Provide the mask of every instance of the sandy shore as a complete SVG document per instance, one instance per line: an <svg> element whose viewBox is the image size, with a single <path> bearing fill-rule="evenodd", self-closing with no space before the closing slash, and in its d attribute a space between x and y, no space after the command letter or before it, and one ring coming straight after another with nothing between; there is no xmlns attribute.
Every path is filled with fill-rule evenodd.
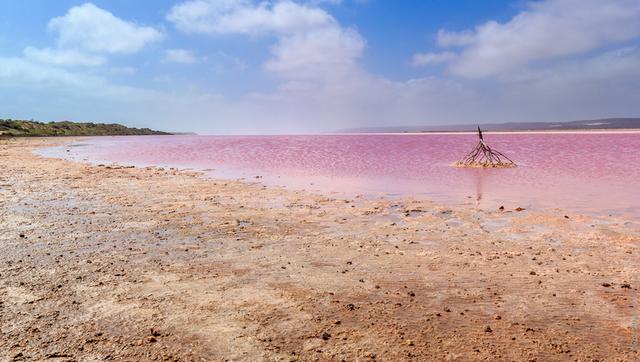
<svg viewBox="0 0 640 362"><path fill-rule="evenodd" d="M163 360L180 361L257 360L386 361L411 360L525 360L628 361L639 357L640 228L637 222L609 217L595 218L560 212L478 210L473 207L450 208L418 200L392 200L340 199L240 182L208 180L196 173L161 169L94 166L37 156L31 151L62 140L22 139L0 142L0 360Z"/></svg>

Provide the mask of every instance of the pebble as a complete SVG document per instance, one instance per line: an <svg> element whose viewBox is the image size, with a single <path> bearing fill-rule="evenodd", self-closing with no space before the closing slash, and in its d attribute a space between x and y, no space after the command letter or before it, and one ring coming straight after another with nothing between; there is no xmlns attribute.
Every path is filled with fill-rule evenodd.
<svg viewBox="0 0 640 362"><path fill-rule="evenodd" d="M346 306L347 309L351 311L355 310L356 308L356 306L352 303L348 303Z"/></svg>

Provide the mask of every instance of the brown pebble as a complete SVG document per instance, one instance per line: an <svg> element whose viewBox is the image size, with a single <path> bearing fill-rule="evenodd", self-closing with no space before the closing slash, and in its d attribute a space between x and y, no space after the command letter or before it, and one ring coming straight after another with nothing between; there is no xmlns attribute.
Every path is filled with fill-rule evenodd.
<svg viewBox="0 0 640 362"><path fill-rule="evenodd" d="M346 305L346 308L351 311L355 310L356 308L356 306L354 304L350 303Z"/></svg>

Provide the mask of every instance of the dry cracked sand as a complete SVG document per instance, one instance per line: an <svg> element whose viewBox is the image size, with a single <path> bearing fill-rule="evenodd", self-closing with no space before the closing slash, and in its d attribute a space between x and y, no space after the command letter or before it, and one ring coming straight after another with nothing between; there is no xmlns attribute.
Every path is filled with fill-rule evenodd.
<svg viewBox="0 0 640 362"><path fill-rule="evenodd" d="M129 168L91 165L37 156L32 150L64 141L59 139L13 139L0 142L0 360L113 361L299 361L507 360L516 361L628 361L638 358L638 289L640 282L640 224L635 220L607 216L589 217L558 211L481 210L471 205L452 208L423 201L332 197L237 181L208 179L195 172L153 168Z"/></svg>

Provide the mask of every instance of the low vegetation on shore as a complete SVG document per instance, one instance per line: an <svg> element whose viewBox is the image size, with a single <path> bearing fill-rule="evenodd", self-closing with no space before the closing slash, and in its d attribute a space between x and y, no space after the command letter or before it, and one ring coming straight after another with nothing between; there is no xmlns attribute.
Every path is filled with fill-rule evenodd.
<svg viewBox="0 0 640 362"><path fill-rule="evenodd" d="M133 128L118 124L90 123L82 123L66 121L44 123L35 121L4 119L0 119L0 136L19 137L54 136L96 136L119 135L166 135L171 133L152 130L148 128Z"/></svg>

